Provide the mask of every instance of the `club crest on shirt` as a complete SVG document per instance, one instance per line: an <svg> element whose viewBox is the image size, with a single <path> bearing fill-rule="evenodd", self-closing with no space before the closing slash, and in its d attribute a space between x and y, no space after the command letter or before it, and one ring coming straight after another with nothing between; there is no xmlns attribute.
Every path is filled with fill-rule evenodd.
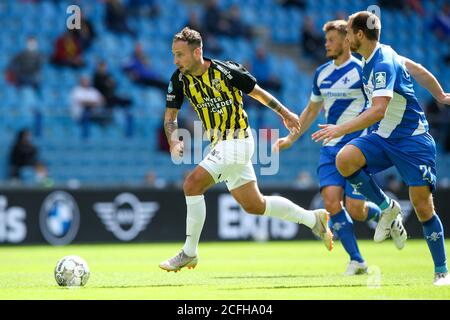
<svg viewBox="0 0 450 320"><path fill-rule="evenodd" d="M221 84L220 83L220 79L212 79L211 83L212 85L216 90L221 92L222 90Z"/></svg>
<svg viewBox="0 0 450 320"><path fill-rule="evenodd" d="M379 72L375 73L375 89L384 88L386 87L386 72Z"/></svg>

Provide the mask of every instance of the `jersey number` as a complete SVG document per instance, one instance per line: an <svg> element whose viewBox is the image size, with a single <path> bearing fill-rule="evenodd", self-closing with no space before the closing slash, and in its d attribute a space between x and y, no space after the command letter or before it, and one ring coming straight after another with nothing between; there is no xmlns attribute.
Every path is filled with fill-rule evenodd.
<svg viewBox="0 0 450 320"><path fill-rule="evenodd" d="M423 181L424 180L425 180L432 184L433 184L435 180L435 176L431 171L431 167L424 165L420 165L419 167L422 172Z"/></svg>

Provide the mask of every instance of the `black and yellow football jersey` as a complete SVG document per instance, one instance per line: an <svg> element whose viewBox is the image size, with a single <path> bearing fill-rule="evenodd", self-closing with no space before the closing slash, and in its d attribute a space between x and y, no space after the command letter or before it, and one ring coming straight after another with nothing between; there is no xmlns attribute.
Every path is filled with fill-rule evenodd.
<svg viewBox="0 0 450 320"><path fill-rule="evenodd" d="M230 61L222 61L204 58L206 60L211 61L211 65L202 76L184 75L178 69L174 72L169 83L166 101L166 107L180 109L186 96L202 122L207 134L209 140L214 143L221 139L244 138L248 134L246 130L249 126L247 115L243 108L243 92L247 94L251 92L256 84L256 79L240 64Z"/></svg>

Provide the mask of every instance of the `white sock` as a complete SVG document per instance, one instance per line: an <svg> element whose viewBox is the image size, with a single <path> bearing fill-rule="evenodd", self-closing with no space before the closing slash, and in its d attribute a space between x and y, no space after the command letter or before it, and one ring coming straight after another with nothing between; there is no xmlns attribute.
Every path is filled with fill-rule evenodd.
<svg viewBox="0 0 450 320"><path fill-rule="evenodd" d="M197 250L201 232L205 221L206 215L206 206L203 194L198 196L186 196L187 211L186 224L186 240L184 245L183 250L185 254L191 257L197 256Z"/></svg>
<svg viewBox="0 0 450 320"><path fill-rule="evenodd" d="M312 229L316 222L316 218L312 211L303 208L297 205L291 201L285 198L278 196L265 196L266 202L266 209L263 215L274 217L285 220L300 224L303 224Z"/></svg>

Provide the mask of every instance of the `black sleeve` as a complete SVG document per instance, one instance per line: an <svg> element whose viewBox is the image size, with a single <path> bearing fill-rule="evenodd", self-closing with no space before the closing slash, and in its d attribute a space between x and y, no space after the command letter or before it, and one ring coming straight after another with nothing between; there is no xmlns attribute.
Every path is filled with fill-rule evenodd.
<svg viewBox="0 0 450 320"><path fill-rule="evenodd" d="M223 63L230 73L229 79L231 84L235 87L247 94L249 94L254 88L257 82L255 77L242 65L231 61L227 61Z"/></svg>
<svg viewBox="0 0 450 320"><path fill-rule="evenodd" d="M173 108L180 109L183 103L184 96L183 89L182 81L180 78L180 72L177 70L172 76L169 83L166 96L166 108Z"/></svg>

